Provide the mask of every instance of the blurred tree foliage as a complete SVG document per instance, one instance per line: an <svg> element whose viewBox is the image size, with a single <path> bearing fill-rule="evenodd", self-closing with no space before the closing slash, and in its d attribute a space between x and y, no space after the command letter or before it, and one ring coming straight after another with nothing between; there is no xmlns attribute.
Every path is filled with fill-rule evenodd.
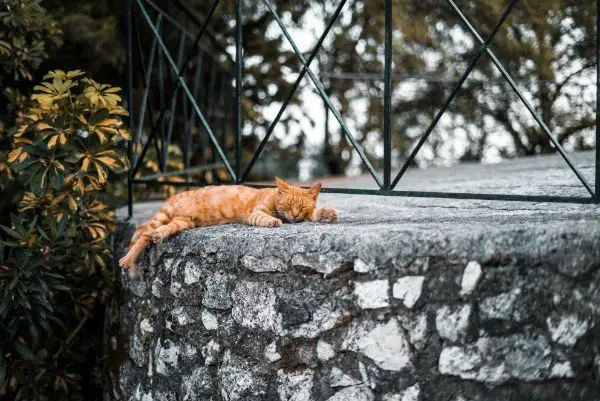
<svg viewBox="0 0 600 401"><path fill-rule="evenodd" d="M523 0L518 3L492 43L492 49L561 144L569 149L589 149L594 145L592 129L595 125L595 96L593 91L596 35L595 29L596 9L594 2L583 2L570 0L546 1ZM394 1L393 72L399 78L394 80L393 129L393 144L396 161L404 160L414 143L423 133L480 46L468 30L463 26L454 10L445 2L429 0ZM490 154L508 157L555 152L549 140L502 77L488 55L483 55L449 109L445 120L429 139L425 148L426 159L481 160ZM384 0L370 1L350 1L332 40L321 57L322 69L328 72L383 73ZM345 113L352 113L351 102L367 100L368 118L360 125L361 143L380 139L383 126L383 81L343 80L332 78L325 82ZM483 38L489 35L507 6L505 0L481 0L458 5ZM337 160L335 172L343 171L348 162L340 157L350 146L330 131L323 148L329 157Z"/></svg>

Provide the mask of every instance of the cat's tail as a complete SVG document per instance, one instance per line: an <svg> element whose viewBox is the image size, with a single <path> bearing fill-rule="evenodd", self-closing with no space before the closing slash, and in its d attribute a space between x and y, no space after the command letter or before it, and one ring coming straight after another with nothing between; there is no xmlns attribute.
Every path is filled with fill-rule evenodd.
<svg viewBox="0 0 600 401"><path fill-rule="evenodd" d="M146 246L153 242L150 232L161 226L168 224L172 219L172 209L170 205L164 205L158 212L154 214L152 218L137 228L129 244L129 251L124 257L120 259L119 264L122 267L130 269L130 273L133 277L136 273L135 266L138 258Z"/></svg>

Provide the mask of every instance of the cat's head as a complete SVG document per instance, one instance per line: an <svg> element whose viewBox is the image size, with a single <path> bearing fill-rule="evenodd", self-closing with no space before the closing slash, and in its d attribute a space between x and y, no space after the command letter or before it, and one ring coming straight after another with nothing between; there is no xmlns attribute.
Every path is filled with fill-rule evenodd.
<svg viewBox="0 0 600 401"><path fill-rule="evenodd" d="M319 183L308 189L306 189L290 185L276 176L276 180L278 195L276 206L281 219L291 222L300 222L311 217L313 212L316 207L317 198L321 189L321 184Z"/></svg>

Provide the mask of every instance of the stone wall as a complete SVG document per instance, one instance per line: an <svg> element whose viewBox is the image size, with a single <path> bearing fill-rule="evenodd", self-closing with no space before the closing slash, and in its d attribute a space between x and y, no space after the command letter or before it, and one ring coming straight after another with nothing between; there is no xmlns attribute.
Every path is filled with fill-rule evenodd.
<svg viewBox="0 0 600 401"><path fill-rule="evenodd" d="M335 401L600 400L600 372L600 229L580 220L557 228L550 222L524 228L452 224L452 229L392 226L384 223L323 225L306 224L270 229L230 226L189 231L150 248L141 261L138 277L133 280L124 274L118 314L110 333L112 387L107 391L114 399L147 401L170 400L250 401L254 400ZM122 222L115 240L117 254L121 254L134 226Z"/></svg>

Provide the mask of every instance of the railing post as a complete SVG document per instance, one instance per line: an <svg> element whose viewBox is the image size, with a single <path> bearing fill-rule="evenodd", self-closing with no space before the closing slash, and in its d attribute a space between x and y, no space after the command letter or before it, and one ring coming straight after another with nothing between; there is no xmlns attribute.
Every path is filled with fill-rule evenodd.
<svg viewBox="0 0 600 401"><path fill-rule="evenodd" d="M126 20L126 38L127 78L127 104L129 115L129 128L133 133L134 127L134 116L133 93L133 58L132 54L133 22L133 0L127 0L125 16ZM127 176L128 202L128 217L133 217L133 178L130 170ZM133 151L134 153L133 135L127 145L128 156L131 164L133 160Z"/></svg>
<svg viewBox="0 0 600 401"><path fill-rule="evenodd" d="M391 103L392 81L391 77L392 63L392 0L385 0L385 37L384 82L384 116L383 139L384 150L383 169L384 174L383 187L384 190L389 190L391 185Z"/></svg>
<svg viewBox="0 0 600 401"><path fill-rule="evenodd" d="M236 45L236 82L235 86L236 108L236 121L235 144L235 176L237 183L242 183L241 146L241 140L243 124L242 117L242 77L243 61L242 30L242 0L236 0L236 31L235 35Z"/></svg>
<svg viewBox="0 0 600 401"><path fill-rule="evenodd" d="M597 94L596 101L596 143L595 178L595 202L600 204L600 121L599 123L600 117L600 0L597 0L596 33L597 36L596 41L596 69L597 77L596 90Z"/></svg>

